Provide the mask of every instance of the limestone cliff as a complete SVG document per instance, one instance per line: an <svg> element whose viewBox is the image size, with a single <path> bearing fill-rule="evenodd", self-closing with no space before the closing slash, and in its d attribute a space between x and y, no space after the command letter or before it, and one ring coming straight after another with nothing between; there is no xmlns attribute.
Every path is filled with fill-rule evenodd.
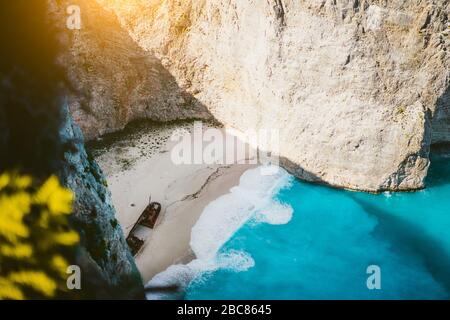
<svg viewBox="0 0 450 320"><path fill-rule="evenodd" d="M206 108L179 87L174 77L164 68L159 60L152 54L143 50L120 25L114 13L106 10L92 0L57 1L50 0L51 10L61 31L66 49L60 60L65 67L74 93L69 98L69 108L74 119L81 128L87 140L122 129L131 121L144 118L148 118L158 121L167 121L192 118L205 119L211 118ZM70 30L66 28L66 10L69 5L78 5L81 13L81 29Z"/></svg>
<svg viewBox="0 0 450 320"><path fill-rule="evenodd" d="M423 187L429 163L428 155L431 141L450 141L448 108L449 68L448 1L436 0L422 1L294 0L246 1L241 0L193 1L125 1L100 1L117 13L122 24L143 49L156 53L180 82L186 83L186 90L194 94L220 122L242 130L249 128L279 128L281 141L280 154L286 167L300 178L327 183L336 186L369 191L417 189Z"/></svg>
<svg viewBox="0 0 450 320"><path fill-rule="evenodd" d="M64 163L59 174L62 182L75 193L74 213L71 218L73 225L80 231L81 241L77 264L81 266L82 272L82 286L84 297L91 298L119 298L124 299L143 298L143 289L141 277L126 243L120 226L115 217L115 212L111 200L111 196L106 184L106 180L101 170L94 160L89 156L85 149L83 136L78 126L74 124L66 106L63 110L63 124L60 130L60 138L67 150L64 154Z"/></svg>
<svg viewBox="0 0 450 320"><path fill-rule="evenodd" d="M341 187L370 191L419 189L423 187L429 164L429 149L432 142L448 143L450 139L449 126L449 41L448 22L449 2L442 0L406 1L362 0L233 0L186 0L96 0L105 8L115 12L123 29L130 35L126 47L109 66L121 64L133 51L145 56L154 54L174 77L182 92L190 96L196 105L206 106L213 117L224 124L244 131L249 128L279 129L280 134L280 153L283 165L298 177ZM111 117L107 111L124 109L132 115L139 107L119 99L114 108L90 99L92 114L105 114L105 122L127 122L130 117ZM181 110L145 94L140 101L151 101L143 115L155 119L176 117ZM167 80L143 61L139 70L150 79L141 88ZM91 122L80 119L78 108L73 108L74 115L91 137ZM111 50L123 40L125 34L111 43L99 41ZM120 32L115 25L101 25L102 32ZM133 91L126 89L125 97L134 97ZM156 94L164 95L166 90L150 90ZM124 87L124 83L114 82L114 88ZM107 86L101 97L111 94ZM100 68L95 79L104 77Z"/></svg>

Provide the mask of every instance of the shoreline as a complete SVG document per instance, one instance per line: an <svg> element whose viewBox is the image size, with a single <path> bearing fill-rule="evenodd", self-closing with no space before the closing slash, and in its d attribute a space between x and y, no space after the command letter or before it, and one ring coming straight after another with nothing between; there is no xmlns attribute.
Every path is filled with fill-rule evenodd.
<svg viewBox="0 0 450 320"><path fill-rule="evenodd" d="M116 212L116 217L126 237L134 223L147 205L151 196L152 200L161 203L162 210L154 229L145 231L142 236L146 241L135 257L136 263L145 284L156 275L174 264L186 264L195 258L190 246L191 230L208 204L223 195L227 194L231 188L239 184L239 179L244 172L256 166L255 164L238 164L245 161L247 163L253 159L238 159L235 164L175 164L171 158L171 152L176 143L169 140L174 130L185 130L185 135L192 132L192 123L183 124L171 124L145 129L137 135L118 137L106 148L94 148L95 158L105 174ZM230 135L222 128L217 128L226 135ZM235 138L239 144L240 139Z"/></svg>
<svg viewBox="0 0 450 320"><path fill-rule="evenodd" d="M172 265L177 264L186 264L195 259L195 256L190 247L191 231L203 212L207 205L221 196L227 194L231 188L239 184L239 180L242 174L253 166L247 165L235 165L230 167L222 167L212 173L205 182L200 191L195 197L179 201L168 208L161 216L154 231L144 245L140 252L136 257L136 263L142 275L145 284L157 274L165 270Z"/></svg>

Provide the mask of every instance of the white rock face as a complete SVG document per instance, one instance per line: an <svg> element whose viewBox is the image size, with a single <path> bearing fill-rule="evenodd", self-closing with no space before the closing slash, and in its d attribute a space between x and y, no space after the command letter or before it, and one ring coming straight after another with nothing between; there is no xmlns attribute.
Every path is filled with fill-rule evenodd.
<svg viewBox="0 0 450 320"><path fill-rule="evenodd" d="M339 187L370 191L419 189L423 187L429 164L428 153L432 141L450 142L448 109L449 67L448 2L437 0L420 1L298 0L188 0L184 1L168 0L97 0L105 7L115 12L121 24L141 48L156 55L175 78L180 87L205 106L214 118L226 125L244 131L248 129L278 129L280 137L279 153L284 166L298 177Z"/></svg>
<svg viewBox="0 0 450 320"><path fill-rule="evenodd" d="M384 15L385 15L385 11L383 9L376 5L370 5L367 11L367 26L368 30L375 31L381 29L383 23L385 18Z"/></svg>

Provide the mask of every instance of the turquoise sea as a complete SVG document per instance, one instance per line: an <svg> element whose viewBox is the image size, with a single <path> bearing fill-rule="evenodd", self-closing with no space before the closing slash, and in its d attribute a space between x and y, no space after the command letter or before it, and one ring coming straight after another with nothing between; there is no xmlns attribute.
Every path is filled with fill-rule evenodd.
<svg viewBox="0 0 450 320"><path fill-rule="evenodd" d="M250 175L241 179L241 186L221 201L229 205L211 204L193 231L191 245L199 258L174 276L183 276L186 281L185 299L450 299L450 157L433 157L429 175L427 179L427 189L410 193L386 193L377 195L335 189L299 181L284 172L276 183L255 180ZM367 286L367 267L376 264L380 269L380 289L369 290ZM252 188L252 184L264 187L258 192L244 193ZM213 222L217 225L216 229L210 227ZM262 194L271 196L266 200Z"/></svg>

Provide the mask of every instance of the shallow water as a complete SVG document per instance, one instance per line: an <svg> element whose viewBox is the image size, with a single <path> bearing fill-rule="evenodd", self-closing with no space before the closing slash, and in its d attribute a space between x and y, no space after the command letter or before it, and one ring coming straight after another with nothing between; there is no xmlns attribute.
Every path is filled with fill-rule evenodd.
<svg viewBox="0 0 450 320"><path fill-rule="evenodd" d="M214 267L196 269L195 275L186 290L185 299L448 299L450 295L450 158L435 157L431 167L426 190L412 193L397 193L377 195L339 190L307 183L288 177L281 189L270 195L272 201L258 201L259 206L250 206L252 213L244 223L237 223L239 227L215 254ZM368 290L366 268L371 265L378 265L381 271L381 290ZM210 216L214 210L217 203L210 206ZM227 263L218 263L223 257L227 257ZM246 179L246 185L255 180ZM196 265L205 265L197 260Z"/></svg>

